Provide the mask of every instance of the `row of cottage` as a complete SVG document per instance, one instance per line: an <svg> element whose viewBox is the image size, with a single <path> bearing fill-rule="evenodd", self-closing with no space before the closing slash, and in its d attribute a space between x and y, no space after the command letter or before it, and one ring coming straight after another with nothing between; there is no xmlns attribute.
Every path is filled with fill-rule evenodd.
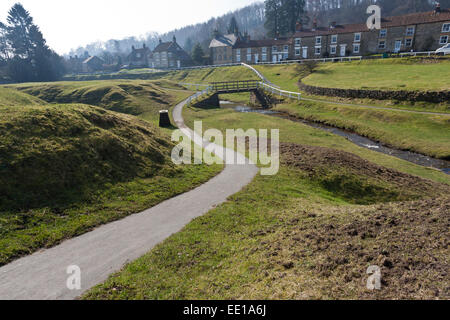
<svg viewBox="0 0 450 320"><path fill-rule="evenodd" d="M133 45L131 52L127 58L127 68L146 68L148 67L160 69L167 69L193 66L194 64L189 54L183 50L177 42L175 35L172 41L166 42L159 40L159 43L153 51L144 44L142 48L135 48ZM110 65L106 65L104 61L98 56L91 56L86 52L83 57L71 57L68 61L68 67L71 72L76 73L88 73L106 71L116 71L124 66L116 64Z"/></svg>
<svg viewBox="0 0 450 320"><path fill-rule="evenodd" d="M243 38L233 34L229 35L218 35L211 41L210 50L212 64L276 62L287 60L291 60L353 56L412 51L433 51L449 43L450 31L450 9L442 10L437 7L435 11L417 13L386 18L381 20L381 29L369 30L366 24L360 24L338 25L334 22L328 27L318 27L315 22L311 29L306 29L301 25L297 24L297 31L292 37L276 39L252 40L248 37Z"/></svg>

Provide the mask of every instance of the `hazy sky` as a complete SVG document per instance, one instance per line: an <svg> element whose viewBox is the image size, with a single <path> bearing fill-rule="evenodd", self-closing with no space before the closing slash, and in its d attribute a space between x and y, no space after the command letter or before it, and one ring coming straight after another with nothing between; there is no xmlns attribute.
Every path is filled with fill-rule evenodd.
<svg viewBox="0 0 450 320"><path fill-rule="evenodd" d="M258 1L254 0L120 0L8 0L0 0L0 21L5 22L7 13L14 3L21 2L31 14L35 22L41 29L49 45L60 54L68 53L70 49L98 40L121 39L128 36L139 36L151 31L164 32L187 25L205 21L212 17L219 16L233 10Z"/></svg>

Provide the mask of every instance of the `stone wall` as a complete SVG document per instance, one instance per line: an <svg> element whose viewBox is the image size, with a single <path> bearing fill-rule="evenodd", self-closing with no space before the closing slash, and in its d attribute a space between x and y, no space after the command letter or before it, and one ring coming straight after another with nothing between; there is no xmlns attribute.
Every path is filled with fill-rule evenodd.
<svg viewBox="0 0 450 320"><path fill-rule="evenodd" d="M370 90L349 89L329 88L316 87L304 84L300 81L298 85L301 90L313 95L332 96L346 98L364 98L380 100L393 100L417 102L422 101L435 103L450 102L450 91L443 91L439 92L429 91L392 91Z"/></svg>

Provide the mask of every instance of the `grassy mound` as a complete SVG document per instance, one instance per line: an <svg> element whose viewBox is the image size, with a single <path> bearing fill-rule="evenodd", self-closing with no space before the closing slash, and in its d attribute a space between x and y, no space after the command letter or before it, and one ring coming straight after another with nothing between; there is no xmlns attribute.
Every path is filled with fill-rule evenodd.
<svg viewBox="0 0 450 320"><path fill-rule="evenodd" d="M173 81L178 82L200 84L208 83L213 82L232 81L239 80L260 80L253 71L245 67L241 66L232 66L234 67L218 68L210 68L170 72L168 75L164 76L164 78Z"/></svg>
<svg viewBox="0 0 450 320"><path fill-rule="evenodd" d="M80 105L52 106L2 107L0 114L0 209L24 209L38 207L61 205L79 198L88 198L90 193L109 183L128 181L135 177L149 177L162 170L172 170L170 158L171 144L167 138L162 136L159 130L145 122L129 116L113 113L100 108Z"/></svg>
<svg viewBox="0 0 450 320"><path fill-rule="evenodd" d="M0 87L0 106L9 106L32 105L45 105L46 103L45 101L38 98L16 90L4 87Z"/></svg>
<svg viewBox="0 0 450 320"><path fill-rule="evenodd" d="M140 115L149 111L155 111L166 108L174 104L176 96L167 89L177 89L182 90L183 88L169 81L123 81L101 81L79 82L66 82L35 84L27 84L12 86L15 88L28 94L36 97L50 103L80 103L98 106L114 111L135 115Z"/></svg>
<svg viewBox="0 0 450 320"><path fill-rule="evenodd" d="M450 192L450 188L446 185L442 185L438 183L377 165L350 153L328 148L297 145L283 143L281 147L281 161L288 166L297 168L305 172L309 178L318 182L322 187L348 202L358 204L370 204L382 202L414 200L427 195L432 196L442 195Z"/></svg>

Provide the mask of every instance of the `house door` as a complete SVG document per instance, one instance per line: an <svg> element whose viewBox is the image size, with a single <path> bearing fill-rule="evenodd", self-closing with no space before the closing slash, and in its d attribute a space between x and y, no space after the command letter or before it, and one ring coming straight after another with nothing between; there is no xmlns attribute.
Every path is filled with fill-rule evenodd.
<svg viewBox="0 0 450 320"><path fill-rule="evenodd" d="M402 41L400 40L396 40L395 43L395 47L394 52L396 53L400 52L402 44Z"/></svg>
<svg viewBox="0 0 450 320"><path fill-rule="evenodd" d="M177 68L181 68L181 61L179 60L177 60Z"/></svg>
<svg viewBox="0 0 450 320"><path fill-rule="evenodd" d="M346 47L345 45L341 45L340 48L340 56L345 57L346 55Z"/></svg>
<svg viewBox="0 0 450 320"><path fill-rule="evenodd" d="M274 63L278 62L278 59L277 61L278 57L275 53L272 57L272 62Z"/></svg>
<svg viewBox="0 0 450 320"><path fill-rule="evenodd" d="M259 63L260 62L259 59L259 54L256 54L254 55L255 59L255 63Z"/></svg>
<svg viewBox="0 0 450 320"><path fill-rule="evenodd" d="M308 47L303 47L302 50L302 55L303 59L307 59L308 55Z"/></svg>

